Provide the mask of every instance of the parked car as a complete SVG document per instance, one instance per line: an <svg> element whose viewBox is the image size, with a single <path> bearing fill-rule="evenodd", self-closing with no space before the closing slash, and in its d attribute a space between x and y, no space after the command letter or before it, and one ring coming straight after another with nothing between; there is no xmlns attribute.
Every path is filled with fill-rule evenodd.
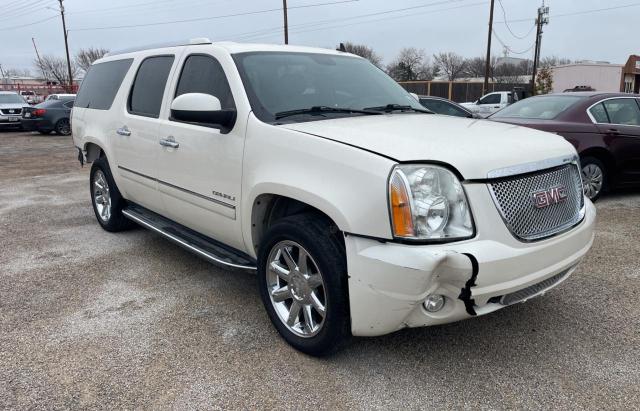
<svg viewBox="0 0 640 411"><path fill-rule="evenodd" d="M513 94L509 91L501 91L489 93L483 96L478 100L474 102L469 102L461 103L461 105L475 114L477 114L482 117L487 117L490 115L514 102Z"/></svg>
<svg viewBox="0 0 640 411"><path fill-rule="evenodd" d="M437 114L439 114L469 118L482 118L478 115L473 113L466 108L450 100L444 98L432 96L418 96L418 100L422 106Z"/></svg>
<svg viewBox="0 0 640 411"><path fill-rule="evenodd" d="M526 126L537 129L556 133L567 139L576 149L580 156L584 189L585 195L594 201L608 189L640 186L640 116L639 95L620 93L582 92L573 92L537 96L516 103L494 114L490 119L496 121Z"/></svg>
<svg viewBox="0 0 640 411"><path fill-rule="evenodd" d="M25 108L23 112L21 121L23 130L30 131L37 131L43 134L50 134L53 130L59 135L71 135L70 116L74 102L74 98L63 98L58 99L49 100L32 107Z"/></svg>
<svg viewBox="0 0 640 411"><path fill-rule="evenodd" d="M33 105L38 103L41 102L40 97L41 96L37 95L34 91L20 91L20 93L19 93L29 105Z"/></svg>
<svg viewBox="0 0 640 411"><path fill-rule="evenodd" d="M435 115L426 110L397 83L365 59L339 51L292 46L215 43L202 40L111 53L93 64L83 82L72 112L73 139L81 161L91 162L90 195L97 221L108 232L122 231L135 222L226 268L257 271L258 291L270 319L285 341L303 352L319 356L339 347L352 335L375 336L405 328L440 324L483 315L541 294L567 279L592 244L595 208L582 194L576 150L558 135L493 122Z"/></svg>
<svg viewBox="0 0 640 411"><path fill-rule="evenodd" d="M49 100L66 99L75 99L76 95L77 94L50 94L46 97L45 101Z"/></svg>
<svg viewBox="0 0 640 411"><path fill-rule="evenodd" d="M20 122L22 111L29 106L22 96L15 92L11 91L0 91L0 129L5 128L20 128L21 124Z"/></svg>

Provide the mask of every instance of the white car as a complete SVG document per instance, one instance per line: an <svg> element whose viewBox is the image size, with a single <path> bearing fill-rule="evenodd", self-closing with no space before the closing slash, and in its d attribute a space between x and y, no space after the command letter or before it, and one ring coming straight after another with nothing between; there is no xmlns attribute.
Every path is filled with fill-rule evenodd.
<svg viewBox="0 0 640 411"><path fill-rule="evenodd" d="M478 100L474 102L469 102L461 103L461 105L469 110L473 113L478 115L481 117L487 117L492 114L511 104L515 101L512 92L508 91L501 91L499 92L495 92L489 93L483 96Z"/></svg>
<svg viewBox="0 0 640 411"><path fill-rule="evenodd" d="M49 100L74 99L76 96L76 94L50 94L46 97L45 101Z"/></svg>
<svg viewBox="0 0 640 411"><path fill-rule="evenodd" d="M22 113L25 108L30 107L23 97L17 93L12 91L0 91L0 129L9 128L21 128L21 121Z"/></svg>
<svg viewBox="0 0 640 411"><path fill-rule="evenodd" d="M286 341L303 352L319 356L340 347L351 336L377 336L405 328L440 324L483 315L542 294L569 277L592 244L595 210L591 202L583 196L575 149L560 136L506 124L429 114L409 93L365 59L338 51L290 46L213 43L203 39L157 47L112 53L94 63L81 86L72 115L73 138L82 161L93 162L90 174L91 199L98 223L109 232L121 231L135 222L224 267L257 272L260 295L271 321Z"/></svg>

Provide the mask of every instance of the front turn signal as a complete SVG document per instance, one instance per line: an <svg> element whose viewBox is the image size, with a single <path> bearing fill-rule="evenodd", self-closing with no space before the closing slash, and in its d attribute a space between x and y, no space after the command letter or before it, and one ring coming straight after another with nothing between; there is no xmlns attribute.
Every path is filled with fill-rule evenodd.
<svg viewBox="0 0 640 411"><path fill-rule="evenodd" d="M394 172L390 182L390 199L392 222L394 235L400 237L413 237L415 234L411 209L410 200L406 185L401 173L396 171Z"/></svg>

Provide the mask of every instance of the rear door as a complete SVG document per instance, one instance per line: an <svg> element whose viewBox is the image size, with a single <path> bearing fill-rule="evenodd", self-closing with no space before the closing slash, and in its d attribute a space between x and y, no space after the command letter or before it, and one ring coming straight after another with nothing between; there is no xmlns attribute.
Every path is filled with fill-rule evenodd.
<svg viewBox="0 0 640 411"><path fill-rule="evenodd" d="M604 134L608 145L616 158L618 169L618 183L625 184L640 184L640 105L637 98L629 97L607 99L591 107L590 112L597 122L597 126L601 134Z"/></svg>
<svg viewBox="0 0 640 411"><path fill-rule="evenodd" d="M127 199L142 205L151 210L162 213L161 201L157 190L159 117L164 99L165 89L176 60L175 53L160 53L156 50L153 54L147 54L138 58L134 77L131 83L118 120L111 131L113 135L113 143L118 172L121 178L119 184Z"/></svg>

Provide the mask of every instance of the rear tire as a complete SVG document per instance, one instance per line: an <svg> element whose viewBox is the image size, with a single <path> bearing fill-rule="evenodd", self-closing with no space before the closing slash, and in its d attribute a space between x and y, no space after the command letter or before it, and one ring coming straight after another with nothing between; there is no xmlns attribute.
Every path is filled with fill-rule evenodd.
<svg viewBox="0 0 640 411"><path fill-rule="evenodd" d="M66 136L71 134L71 128L70 124L69 119L63 118L58 121L55 126L55 130L56 134Z"/></svg>
<svg viewBox="0 0 640 411"><path fill-rule="evenodd" d="M593 202L594 202L600 197L602 193L608 189L608 173L606 167L602 161L595 157L585 156L580 161L582 169L583 191L585 195Z"/></svg>
<svg viewBox="0 0 640 411"><path fill-rule="evenodd" d="M326 218L313 214L302 214L284 218L276 222L267 232L260 247L258 258L258 283L261 299L273 324L281 336L291 345L298 350L313 356L323 356L335 351L342 347L351 338L346 259L344 246L334 224Z"/></svg>
<svg viewBox="0 0 640 411"><path fill-rule="evenodd" d="M122 196L118 189L112 176L107 158L104 155L93 162L90 173L90 190L92 203L95 215L102 228L110 232L116 232L125 230L134 226L134 223L123 215L122 210L127 206L126 201Z"/></svg>

